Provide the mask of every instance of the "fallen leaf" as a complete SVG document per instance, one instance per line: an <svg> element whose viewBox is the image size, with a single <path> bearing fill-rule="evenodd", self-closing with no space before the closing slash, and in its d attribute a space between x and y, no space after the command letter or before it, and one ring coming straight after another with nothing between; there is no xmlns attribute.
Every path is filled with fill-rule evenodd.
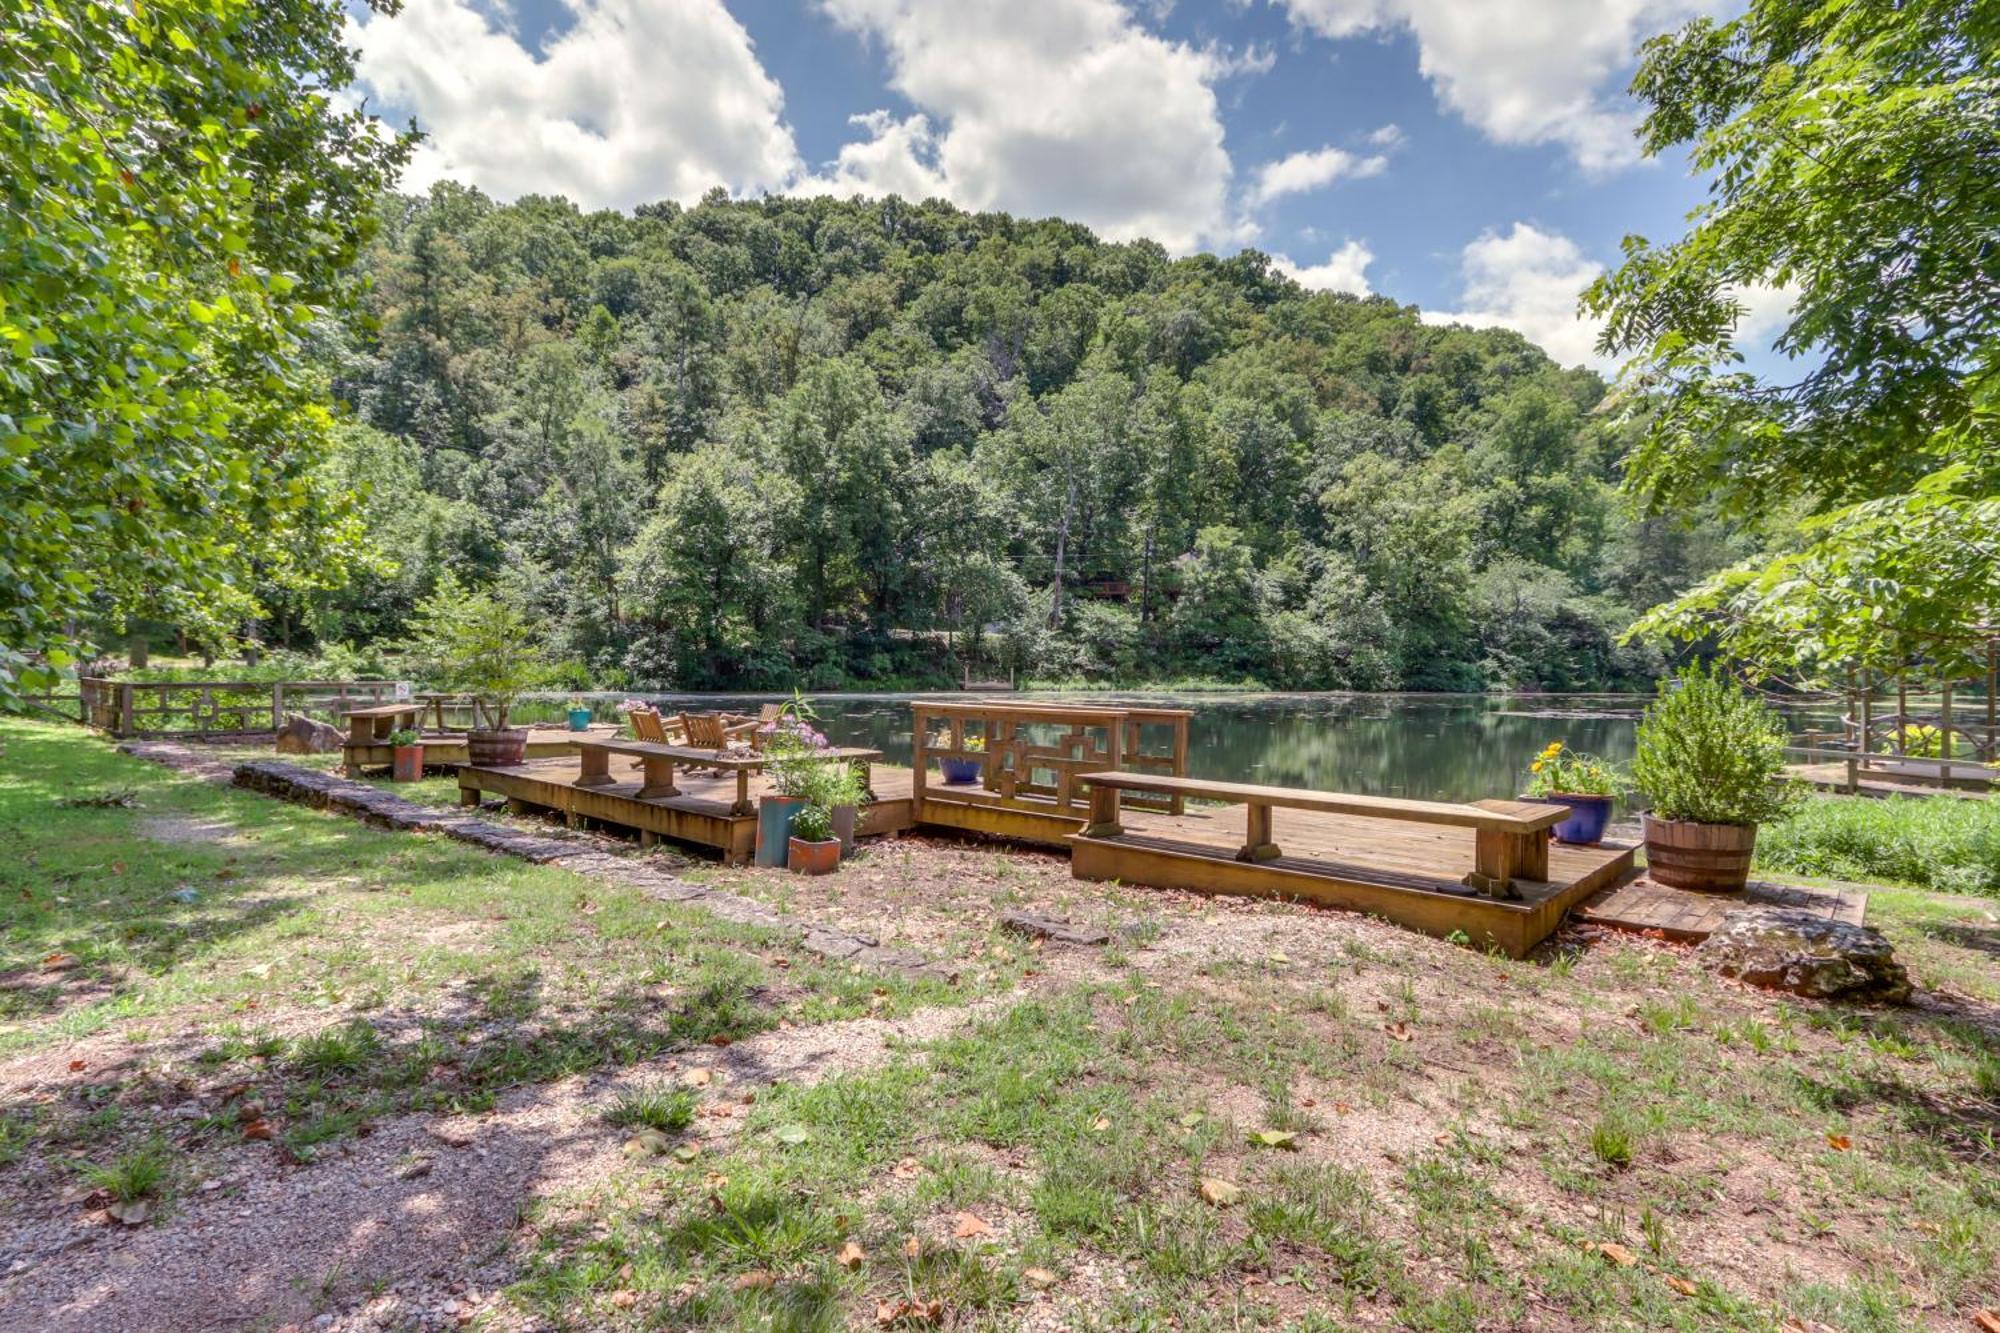
<svg viewBox="0 0 2000 1333"><path fill-rule="evenodd" d="M798 1145L807 1142L810 1137L809 1132L802 1126L794 1124L788 1124L779 1127L774 1133L774 1137L781 1143L788 1145Z"/></svg>
<svg viewBox="0 0 2000 1333"><path fill-rule="evenodd" d="M1851 1150L1852 1142L1849 1136L1840 1134L1828 1133L1825 1137L1830 1148L1838 1152L1845 1152Z"/></svg>
<svg viewBox="0 0 2000 1333"><path fill-rule="evenodd" d="M1973 1314L1973 1326L1982 1333L2000 1333L2000 1310L1982 1309Z"/></svg>
<svg viewBox="0 0 2000 1333"><path fill-rule="evenodd" d="M1249 1136L1249 1142L1258 1146L1291 1150L1296 1150L1297 1133L1292 1131L1268 1130L1253 1131Z"/></svg>
<svg viewBox="0 0 2000 1333"><path fill-rule="evenodd" d="M1204 1201L1218 1207L1227 1207L1239 1201L1242 1193L1240 1186L1217 1177L1203 1177L1200 1184L1200 1194Z"/></svg>
<svg viewBox="0 0 2000 1333"><path fill-rule="evenodd" d="M1412 1038L1407 1024L1400 1022L1393 1022L1384 1025L1383 1029L1391 1039L1400 1042L1409 1042Z"/></svg>
<svg viewBox="0 0 2000 1333"><path fill-rule="evenodd" d="M1595 1246L1597 1252L1618 1267L1630 1267L1635 1265L1637 1261L1636 1255L1626 1247L1614 1242L1604 1242Z"/></svg>
<svg viewBox="0 0 2000 1333"><path fill-rule="evenodd" d="M684 1087L706 1087L711 1083L713 1075L710 1069L702 1067L688 1069L681 1074L679 1081Z"/></svg>
<svg viewBox="0 0 2000 1333"><path fill-rule="evenodd" d="M724 1034L717 1034L707 1038L707 1044L717 1048L723 1048L733 1044L733 1038Z"/></svg>
<svg viewBox="0 0 2000 1333"><path fill-rule="evenodd" d="M267 1120L261 1119L255 1119L244 1124L242 1132L245 1139L262 1140L270 1140L273 1136L273 1128Z"/></svg>
<svg viewBox="0 0 2000 1333"><path fill-rule="evenodd" d="M82 1059L74 1059L69 1062L68 1066L69 1072L82 1072L88 1068L88 1064L86 1060Z"/></svg>
<svg viewBox="0 0 2000 1333"><path fill-rule="evenodd" d="M1199 1112L1191 1112L1180 1117L1179 1124L1185 1128L1193 1128L1201 1123L1204 1118L1203 1114Z"/></svg>
<svg viewBox="0 0 2000 1333"><path fill-rule="evenodd" d="M848 1240L837 1253L836 1261L842 1266L852 1271L861 1269L866 1261L866 1253L858 1243Z"/></svg>
<svg viewBox="0 0 2000 1333"><path fill-rule="evenodd" d="M892 1168L891 1174L899 1179L913 1179L921 1172L921 1165L915 1157L905 1157Z"/></svg>
<svg viewBox="0 0 2000 1333"><path fill-rule="evenodd" d="M630 1136L623 1146L623 1151L626 1156L634 1158L645 1158L665 1154L670 1149L670 1141L664 1133L651 1129L643 1129Z"/></svg>
<svg viewBox="0 0 2000 1333"><path fill-rule="evenodd" d="M1682 1295L1689 1296L1695 1295L1697 1291L1696 1284L1687 1279L1676 1276L1667 1276L1664 1280L1666 1285L1674 1291Z"/></svg>
<svg viewBox="0 0 2000 1333"><path fill-rule="evenodd" d="M1108 1118L1100 1117L1094 1121L1091 1127L1094 1132L1102 1133L1111 1127L1111 1123Z"/></svg>
<svg viewBox="0 0 2000 1333"><path fill-rule="evenodd" d="M1336 1101L1333 1105L1337 1114L1344 1115L1350 1114L1353 1109L1351 1105L1344 1102Z"/></svg>
<svg viewBox="0 0 2000 1333"><path fill-rule="evenodd" d="M1049 1270L1037 1267L1031 1267L1024 1270L1023 1276L1032 1285L1039 1288L1046 1288L1054 1285L1060 1280L1057 1275Z"/></svg>
<svg viewBox="0 0 2000 1333"><path fill-rule="evenodd" d="M993 1235L993 1229L986 1221L974 1214L962 1211L956 1215L953 1232L954 1238L965 1239Z"/></svg>
<svg viewBox="0 0 2000 1333"><path fill-rule="evenodd" d="M609 1302L614 1308L629 1309L636 1305L638 1300L638 1295L636 1291L629 1289L623 1289L613 1293L609 1298Z"/></svg>
<svg viewBox="0 0 2000 1333"><path fill-rule="evenodd" d="M1288 964L1292 961L1287 954L1281 951L1274 951L1269 956L1269 961L1275 964L1283 965Z"/></svg>
<svg viewBox="0 0 2000 1333"><path fill-rule="evenodd" d="M903 1248L906 1256L913 1258L920 1256L922 1247L921 1242L917 1237L912 1236L906 1240Z"/></svg>
<svg viewBox="0 0 2000 1333"><path fill-rule="evenodd" d="M672 1155L677 1160L683 1163L690 1163L696 1160L700 1155L700 1148L693 1144L683 1144L675 1148Z"/></svg>
<svg viewBox="0 0 2000 1333"><path fill-rule="evenodd" d="M766 1270L752 1270L737 1277L731 1286L738 1291L770 1289L776 1285L776 1278Z"/></svg>

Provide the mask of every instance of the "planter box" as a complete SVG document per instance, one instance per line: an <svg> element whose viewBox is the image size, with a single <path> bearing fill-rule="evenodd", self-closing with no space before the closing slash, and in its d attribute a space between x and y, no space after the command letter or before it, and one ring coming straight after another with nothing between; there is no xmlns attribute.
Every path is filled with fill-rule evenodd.
<svg viewBox="0 0 2000 1333"><path fill-rule="evenodd" d="M813 842L792 836L788 841L788 867L792 872L810 875L830 874L837 869L840 860L841 842L836 838Z"/></svg>
<svg viewBox="0 0 2000 1333"><path fill-rule="evenodd" d="M1648 814L1643 817L1648 876L1655 881L1673 888L1720 893L1740 891L1746 885L1758 828L1754 825L1717 824L1662 820Z"/></svg>
<svg viewBox="0 0 2000 1333"><path fill-rule="evenodd" d="M392 753L392 780L398 782L414 782L422 779L424 746L394 746Z"/></svg>

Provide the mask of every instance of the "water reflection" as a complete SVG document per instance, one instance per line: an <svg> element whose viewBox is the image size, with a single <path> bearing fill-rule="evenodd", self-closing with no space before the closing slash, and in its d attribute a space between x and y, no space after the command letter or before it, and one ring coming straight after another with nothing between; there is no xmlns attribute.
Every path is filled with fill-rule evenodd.
<svg viewBox="0 0 2000 1333"><path fill-rule="evenodd" d="M1468 800L1517 793L1533 754L1554 738L1622 764L1633 756L1634 725L1647 697L1628 695L1198 694L1177 695L1037 694L1031 700L1111 705L1117 702L1192 709L1189 768L1193 776L1425 799ZM849 694L810 696L834 742L881 749L891 762L907 763L911 750L911 699L1001 700L1017 696L926 694ZM646 695L664 709L720 709L753 713L775 695ZM560 701L522 705L521 720L553 720L561 714ZM600 720L615 720L622 695L587 696Z"/></svg>

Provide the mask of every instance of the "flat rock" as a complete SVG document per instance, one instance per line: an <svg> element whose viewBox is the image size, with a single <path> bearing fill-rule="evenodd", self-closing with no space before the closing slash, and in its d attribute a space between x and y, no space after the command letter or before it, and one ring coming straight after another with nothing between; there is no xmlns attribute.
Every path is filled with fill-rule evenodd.
<svg viewBox="0 0 2000 1333"><path fill-rule="evenodd" d="M276 736L276 752L283 754L309 754L330 753L341 748L343 738L338 729L321 721L302 715L288 713Z"/></svg>
<svg viewBox="0 0 2000 1333"><path fill-rule="evenodd" d="M1879 931L1791 908L1749 908L1732 914L1696 949L1695 958L1715 972L1754 985L1815 998L1906 1002L1911 990L1906 970L1894 959L1892 946Z"/></svg>
<svg viewBox="0 0 2000 1333"><path fill-rule="evenodd" d="M1092 927L1076 927L1064 919L1017 911L1004 914L1000 921L1003 928L1028 937L1086 946L1097 946L1107 944L1110 937L1108 931Z"/></svg>

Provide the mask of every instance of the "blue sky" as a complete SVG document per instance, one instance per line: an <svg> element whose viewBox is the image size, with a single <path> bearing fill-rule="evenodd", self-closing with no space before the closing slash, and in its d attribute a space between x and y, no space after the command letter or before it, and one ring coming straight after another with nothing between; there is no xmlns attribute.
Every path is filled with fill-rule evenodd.
<svg viewBox="0 0 2000 1333"><path fill-rule="evenodd" d="M1718 7L1715 0L743 0L408 0L399 17L357 15L352 33L369 106L397 122L413 117L431 136L408 183L456 177L508 199L530 191L564 193L586 205L624 207L653 198L693 199L717 184L737 193L939 194L967 207L1072 217L1117 240L1147 234L1177 253L1254 246L1276 256L1307 285L1380 293L1424 307L1428 317L1518 328L1567 364L1591 361L1591 329L1573 318L1573 296L1633 232L1671 238L1703 191L1682 160L1641 161L1629 133L1639 111L1624 92L1637 42ZM1760 333L1782 312L1782 300L1761 294L1748 302Z"/></svg>

